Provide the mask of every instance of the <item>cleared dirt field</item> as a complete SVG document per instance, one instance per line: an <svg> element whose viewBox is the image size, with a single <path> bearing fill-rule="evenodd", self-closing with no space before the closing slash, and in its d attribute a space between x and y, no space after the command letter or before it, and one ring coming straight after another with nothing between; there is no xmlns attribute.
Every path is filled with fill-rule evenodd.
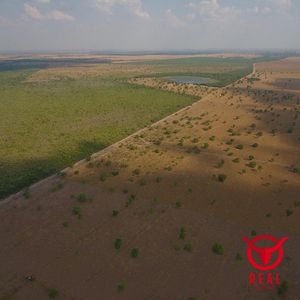
<svg viewBox="0 0 300 300"><path fill-rule="evenodd" d="M9 198L0 204L0 262L0 299L48 299L53 293L57 299L172 299L176 300L199 299L276 299L278 291L256 291L248 283L249 272L255 272L246 258L246 245L241 236L268 234L278 237L290 236L284 247L284 258L277 270L281 281L287 280L289 287L284 299L298 300L300 293L300 260L299 256L300 238L300 159L299 152L300 130L300 95L299 91L300 59L292 59L269 63L257 64L253 74L224 88L213 88L188 85L181 86L147 80L137 79L134 83L195 95L202 97L200 101L104 150L64 171ZM216 242L224 247L224 253L218 256L211 249Z"/></svg>

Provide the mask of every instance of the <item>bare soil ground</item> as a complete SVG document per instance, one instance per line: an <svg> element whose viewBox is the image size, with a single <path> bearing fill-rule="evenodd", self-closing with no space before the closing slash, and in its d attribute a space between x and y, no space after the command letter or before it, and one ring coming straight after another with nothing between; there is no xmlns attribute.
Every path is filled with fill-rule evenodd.
<svg viewBox="0 0 300 300"><path fill-rule="evenodd" d="M300 260L299 256L300 238L300 158L299 154L300 128L299 118L300 112L300 58L269 63L257 64L253 74L225 88L213 88L168 84L149 80L133 82L203 97L200 101L165 119L92 156L89 160L79 162L71 168L5 200L0 206L0 262L0 299L48 299L53 288L58 291L57 299L172 299L176 300L199 299L276 299L278 291L256 291L248 283L249 272L256 272L246 258L247 245L241 238L255 233L291 237L284 245L284 258L277 270L281 281L288 280L289 289L284 299L300 299ZM216 255L211 249L216 242L224 246L224 254ZM116 239L122 239L122 247L116 251L114 244ZM139 248L138 258L131 257L132 248ZM26 276L34 276L34 281L27 280ZM181 227L185 233L180 235Z"/></svg>

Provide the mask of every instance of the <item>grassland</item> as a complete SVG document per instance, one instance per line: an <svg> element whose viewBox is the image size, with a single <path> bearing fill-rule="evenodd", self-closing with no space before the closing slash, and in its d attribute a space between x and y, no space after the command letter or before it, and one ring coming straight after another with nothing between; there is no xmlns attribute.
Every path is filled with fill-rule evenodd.
<svg viewBox="0 0 300 300"><path fill-rule="evenodd" d="M24 79L32 73L27 71L0 72L0 90L1 94L0 107L0 134L1 138L0 157L0 198L1 198L61 169L123 138L137 130L193 102L195 98L170 93L131 85L120 81L113 81L103 78L95 78L38 83L24 83Z"/></svg>

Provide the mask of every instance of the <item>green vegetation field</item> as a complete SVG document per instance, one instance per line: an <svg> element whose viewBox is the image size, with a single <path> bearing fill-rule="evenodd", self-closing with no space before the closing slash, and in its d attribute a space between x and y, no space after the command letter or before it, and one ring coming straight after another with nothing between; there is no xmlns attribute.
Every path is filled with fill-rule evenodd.
<svg viewBox="0 0 300 300"><path fill-rule="evenodd" d="M68 166L81 159L125 137L139 129L190 104L197 99L191 97L129 84L126 79L136 76L161 76L178 74L208 77L218 80L218 86L227 84L249 74L252 70L253 59L196 59L191 58L153 62L130 63L125 65L126 73L119 64L103 65L103 68L108 68L112 72L92 77L82 75L74 77L68 68L63 80L53 80L26 82L26 79L38 70L24 70L0 71L0 199Z"/></svg>
<svg viewBox="0 0 300 300"><path fill-rule="evenodd" d="M195 99L189 97L127 84L120 81L111 81L101 78L57 81L37 84L31 83L23 83L24 78L31 73L18 70L13 72L0 72L0 135L1 139L0 150L0 199L15 191L19 190L38 180L55 172L123 138L137 130L179 109L192 103Z"/></svg>

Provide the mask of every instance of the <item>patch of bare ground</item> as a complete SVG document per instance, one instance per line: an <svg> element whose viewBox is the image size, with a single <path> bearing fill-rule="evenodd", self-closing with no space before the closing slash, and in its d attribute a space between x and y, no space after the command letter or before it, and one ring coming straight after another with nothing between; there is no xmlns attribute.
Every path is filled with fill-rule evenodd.
<svg viewBox="0 0 300 300"><path fill-rule="evenodd" d="M256 271L250 266L246 257L247 244L240 237L258 234L270 234L280 238L284 236L291 237L284 245L284 258L277 270L281 280L289 281L289 289L285 299L298 299L300 292L299 272L300 268L299 248L300 186L300 159L299 155L300 127L299 119L300 111L298 89L276 88L276 80L288 81L291 75L288 68L285 72L278 72L285 61L277 61L267 72L264 65L257 64L255 73L225 88L218 89L194 86L182 87L149 79L134 83L202 96L201 100L193 105L76 164L62 173L11 197L0 206L0 238L1 242L0 299L48 299L50 290L56 290L58 299L273 299L277 296L277 291L255 291L248 283L249 271ZM224 253L218 256L211 250L216 242L224 247Z"/></svg>

